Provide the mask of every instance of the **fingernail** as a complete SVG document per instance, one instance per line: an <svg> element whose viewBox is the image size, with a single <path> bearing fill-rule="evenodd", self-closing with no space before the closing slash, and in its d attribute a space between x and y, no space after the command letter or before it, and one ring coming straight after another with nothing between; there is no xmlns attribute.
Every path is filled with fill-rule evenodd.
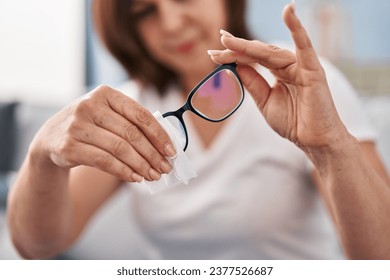
<svg viewBox="0 0 390 280"><path fill-rule="evenodd" d="M164 149L164 151L166 155L166 156L170 157L174 157L176 155L176 151L173 146L174 145L168 144L167 144Z"/></svg>
<svg viewBox="0 0 390 280"><path fill-rule="evenodd" d="M294 13L295 13L295 0L291 0L291 6Z"/></svg>
<svg viewBox="0 0 390 280"><path fill-rule="evenodd" d="M207 53L211 56L217 56L221 54L223 52L220 50L208 50Z"/></svg>
<svg viewBox="0 0 390 280"><path fill-rule="evenodd" d="M169 173L173 169L171 165L166 161L162 161L160 165L160 170L165 173Z"/></svg>
<svg viewBox="0 0 390 280"><path fill-rule="evenodd" d="M220 34L227 37L234 37L232 34L222 29L220 29Z"/></svg>
<svg viewBox="0 0 390 280"><path fill-rule="evenodd" d="M140 175L136 173L134 173L133 172L132 177L135 182L137 182L142 183L140 182L144 181L144 178Z"/></svg>
<svg viewBox="0 0 390 280"><path fill-rule="evenodd" d="M156 181L160 179L161 177L160 173L159 173L155 170L154 169L150 169L149 172L150 177L154 180Z"/></svg>

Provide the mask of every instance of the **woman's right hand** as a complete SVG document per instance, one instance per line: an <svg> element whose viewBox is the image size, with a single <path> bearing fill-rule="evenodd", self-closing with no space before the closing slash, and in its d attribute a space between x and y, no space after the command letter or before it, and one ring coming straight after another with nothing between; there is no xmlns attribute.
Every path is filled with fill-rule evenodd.
<svg viewBox="0 0 390 280"><path fill-rule="evenodd" d="M176 152L168 135L151 113L136 102L118 91L106 86L100 86L63 109L47 121L37 134L30 148L30 153L41 158L47 159L59 167L70 168L80 165L91 166L113 175L125 181L134 182L141 182L144 178L151 181L160 179L161 174L170 172L172 168L166 158L174 156Z"/></svg>

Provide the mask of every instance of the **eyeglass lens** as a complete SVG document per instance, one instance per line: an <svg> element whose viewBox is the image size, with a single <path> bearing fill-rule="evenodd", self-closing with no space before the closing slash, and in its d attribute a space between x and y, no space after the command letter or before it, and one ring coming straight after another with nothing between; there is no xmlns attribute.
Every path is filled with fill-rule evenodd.
<svg viewBox="0 0 390 280"><path fill-rule="evenodd" d="M186 132L184 121L181 119L183 114L186 110L190 110L211 121L220 121L231 115L240 105L244 97L244 93L240 81L234 72L228 69L224 68L215 73L210 77L202 82L195 92L189 95L187 102L183 107L176 111L166 113L163 115L176 129L183 146L183 150L187 148L188 138Z"/></svg>
<svg viewBox="0 0 390 280"><path fill-rule="evenodd" d="M213 120L221 120L233 112L239 105L243 96L240 84L235 74L230 69L224 69L216 73L200 86L191 99L191 104L196 111L207 118Z"/></svg>

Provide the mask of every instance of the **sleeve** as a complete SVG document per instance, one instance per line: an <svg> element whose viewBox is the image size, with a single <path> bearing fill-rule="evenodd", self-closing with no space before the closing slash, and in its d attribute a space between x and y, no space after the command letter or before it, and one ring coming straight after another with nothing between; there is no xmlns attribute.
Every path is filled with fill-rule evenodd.
<svg viewBox="0 0 390 280"><path fill-rule="evenodd" d="M370 141L377 142L378 134L370 122L367 113L362 104L356 91L344 75L332 64L328 60L321 58L320 61L324 69L329 87L338 113L342 121L350 133L360 141ZM314 167L313 163L306 157L306 167L308 171L312 171Z"/></svg>
<svg viewBox="0 0 390 280"><path fill-rule="evenodd" d="M334 66L328 60L321 59L321 63L325 71L327 79L334 102L341 119L350 133L360 141L376 141L377 137L377 133L370 122L367 114L355 90L345 76Z"/></svg>

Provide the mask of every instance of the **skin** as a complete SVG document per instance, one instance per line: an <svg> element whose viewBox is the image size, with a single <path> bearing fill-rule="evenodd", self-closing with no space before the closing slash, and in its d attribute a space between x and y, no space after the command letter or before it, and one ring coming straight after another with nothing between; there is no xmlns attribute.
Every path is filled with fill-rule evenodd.
<svg viewBox="0 0 390 280"><path fill-rule="evenodd" d="M8 219L13 240L21 255L26 258L45 258L56 254L64 250L73 243L89 219L99 206L115 191L122 181L136 182L159 179L162 173L170 172L172 168L164 157L176 154L169 137L150 113L134 101L121 93L105 86L101 86L66 107L51 118L44 124L35 137L9 196Z"/></svg>
<svg viewBox="0 0 390 280"><path fill-rule="evenodd" d="M136 0L139 6L130 12L135 14L150 5L152 13L145 18L139 19L139 31L149 51L158 59L179 73L184 97L190 88L215 66L206 55L206 49L220 49L223 45L228 49L211 57L218 63L236 61L240 63L238 70L244 83L253 96L272 128L301 147L315 163L317 170L313 175L339 230L345 251L351 258L384 258L389 256L389 249L384 238L388 236L390 227L387 219L389 212L389 179L376 153L373 143L358 143L346 130L339 118L333 104L323 71L305 33L292 11L291 5L285 12L284 18L298 47L297 55L256 41L251 42L228 36L218 36L218 30L226 25L225 11L222 0L209 1L205 0ZM157 180L161 174L170 171L171 167L166 165L165 157L174 155L169 138L148 111L131 99L108 87L101 86L64 108L45 123L35 137L9 196L7 213L13 243L24 258L47 258L63 251L73 244L92 215L118 188L123 181ZM280 80L272 89L248 64L256 62L272 69ZM206 123L193 121L206 146L214 140L216 134L210 134ZM211 10L214 17L206 16ZM203 8L197 5L203 1ZM174 52L175 47L181 54Z"/></svg>
<svg viewBox="0 0 390 280"><path fill-rule="evenodd" d="M106 86L100 86L85 96L75 101L56 114L45 123L35 137L10 193L8 203L8 221L13 243L23 258L48 258L66 250L74 243L91 217L102 204L116 191L123 181L133 182L158 180L162 173L169 173L172 168L165 158L176 154L168 135L148 111L133 100L113 89ZM139 32L148 50L160 61L166 64L179 73L183 94L183 98L196 83L215 67L206 52L209 47L223 48L217 31L226 26L226 14L223 0L208 1L204 0L191 1L183 0L135 0L136 4L129 12L129 16L139 13L138 22ZM202 136L206 144L213 141L215 130L206 128L209 123L196 122L196 126L199 131L207 131ZM144 9L148 9L145 16Z"/></svg>
<svg viewBox="0 0 390 280"><path fill-rule="evenodd" d="M338 230L344 251L349 258L364 259L390 259L390 245L388 238L390 231L390 222L388 218L390 213L390 180L372 142L359 143L347 130L339 117L334 105L324 72L309 38L294 11L294 5L290 4L283 10L283 19L290 31L296 47L296 53L257 41L249 41L235 37L223 31L221 40L226 49L222 51L212 50L208 52L216 63L225 63L236 61L239 65L237 69L245 87L249 90L261 112L271 127L281 136L288 139L302 149L315 165L316 169L313 173L314 180L332 216ZM269 68L278 80L272 87L251 67L256 63Z"/></svg>
<svg viewBox="0 0 390 280"><path fill-rule="evenodd" d="M152 56L160 62L167 65L181 76L181 84L184 88L184 96L209 72L215 68L215 64L211 61L207 54L207 50L211 48L222 48L218 32L222 28L226 28L227 24L227 14L224 0L209 1L205 0L171 0L167 1L145 0L135 0L134 4L130 10L135 17L139 19L138 30L146 48Z"/></svg>
<svg viewBox="0 0 390 280"><path fill-rule="evenodd" d="M215 0L211 1L205 0L170 0L166 1L146 0L135 0L129 12L139 21L138 28L139 33L146 48L157 60L173 69L180 76L180 84L182 88L183 103L191 89L210 72L215 68L215 63L212 62L207 54L207 50L211 48L222 48L223 46L220 41L219 30L226 27L228 22L225 1L221 0ZM226 122L216 123L209 122L192 114L185 114L186 121L191 121L198 134L204 149L208 149L211 145L215 137Z"/></svg>

